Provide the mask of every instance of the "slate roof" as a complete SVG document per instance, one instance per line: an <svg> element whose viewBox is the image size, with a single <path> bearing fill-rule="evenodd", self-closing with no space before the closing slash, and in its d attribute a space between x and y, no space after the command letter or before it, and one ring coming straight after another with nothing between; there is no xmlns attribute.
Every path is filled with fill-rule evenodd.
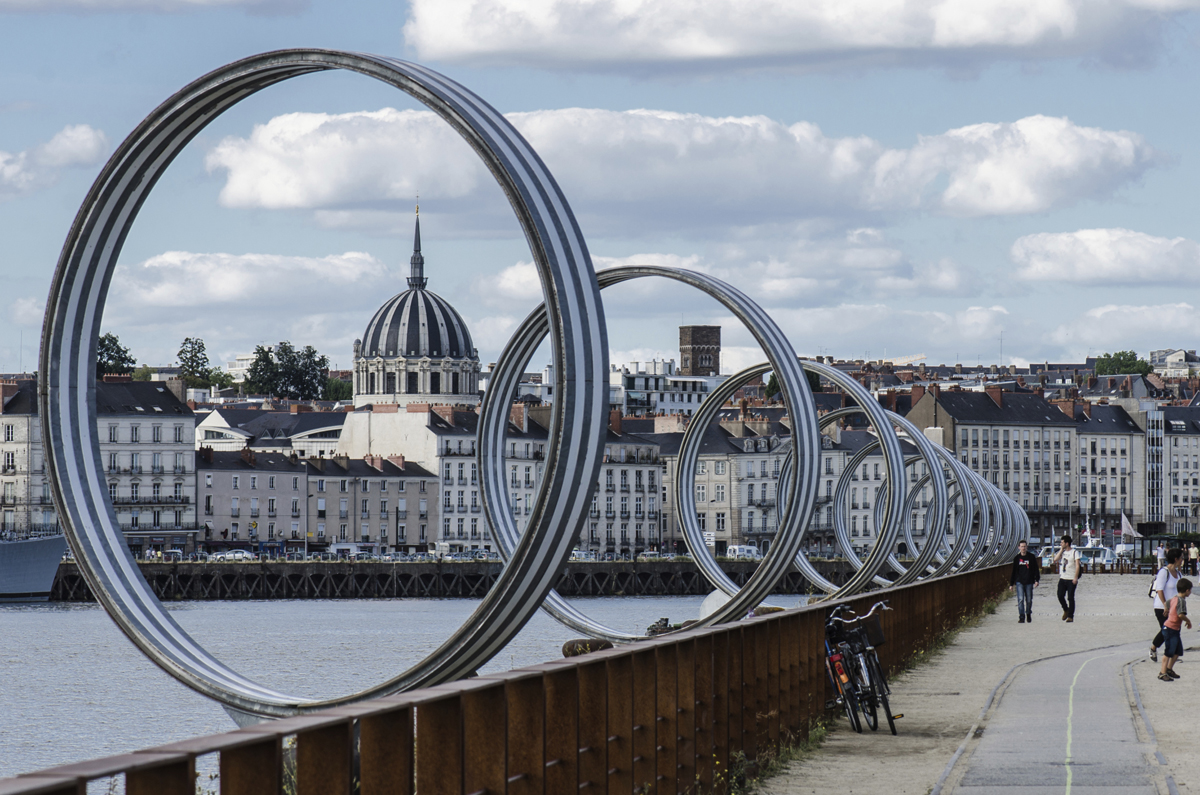
<svg viewBox="0 0 1200 795"><path fill-rule="evenodd" d="M938 405L959 423L1000 425L1009 424L1038 425L1070 425L1074 423L1064 413L1037 394L1020 392L1003 392L1003 409L986 392L964 392L942 391L938 397Z"/></svg>
<svg viewBox="0 0 1200 795"><path fill-rule="evenodd" d="M1168 435L1174 434L1179 435L1187 434L1191 435L1200 434L1200 408L1189 406L1175 406L1162 408L1164 416L1164 432Z"/></svg>
<svg viewBox="0 0 1200 795"><path fill-rule="evenodd" d="M303 460L292 461L288 455L263 453L255 454L255 462L253 466L243 459L241 452L216 451L212 453L212 462L207 461L205 456L196 455L196 471L235 471L244 470L250 472L265 471L303 474L306 466Z"/></svg>
<svg viewBox="0 0 1200 795"><path fill-rule="evenodd" d="M1086 415L1082 406L1076 406L1075 414L1077 433L1082 434L1142 433L1141 429L1121 406L1113 405L1105 405L1097 404L1092 406L1090 418Z"/></svg>
<svg viewBox="0 0 1200 795"><path fill-rule="evenodd" d="M134 382L114 383L96 382L96 401L98 414L111 416L119 415L153 417L172 416L192 416L194 412L184 403L180 402L163 382Z"/></svg>

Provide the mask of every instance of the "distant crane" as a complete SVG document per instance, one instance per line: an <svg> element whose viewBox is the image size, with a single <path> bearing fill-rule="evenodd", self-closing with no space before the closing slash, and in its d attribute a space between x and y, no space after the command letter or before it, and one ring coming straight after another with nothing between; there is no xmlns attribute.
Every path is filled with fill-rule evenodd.
<svg viewBox="0 0 1200 795"><path fill-rule="evenodd" d="M898 366L912 364L926 359L927 358L925 354L917 354L908 356L898 357L887 359L886 362L890 362L894 366Z"/></svg>

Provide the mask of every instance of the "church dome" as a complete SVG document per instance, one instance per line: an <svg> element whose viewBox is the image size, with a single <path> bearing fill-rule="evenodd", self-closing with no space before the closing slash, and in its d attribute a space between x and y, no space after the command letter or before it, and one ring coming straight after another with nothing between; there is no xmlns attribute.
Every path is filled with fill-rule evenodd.
<svg viewBox="0 0 1200 795"><path fill-rule="evenodd" d="M475 359L476 355L466 323L449 302L426 288L427 280L423 272L424 260L421 253L419 219L416 226L414 252L411 259L411 273L408 279L409 289L389 299L374 315L367 326L358 350L361 357L382 357Z"/></svg>

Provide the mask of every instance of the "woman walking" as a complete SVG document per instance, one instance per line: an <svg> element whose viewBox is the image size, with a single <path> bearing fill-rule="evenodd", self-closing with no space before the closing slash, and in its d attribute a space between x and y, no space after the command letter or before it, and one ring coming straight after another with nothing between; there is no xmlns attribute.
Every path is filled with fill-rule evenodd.
<svg viewBox="0 0 1200 795"><path fill-rule="evenodd" d="M1165 558L1167 564L1158 570L1153 584L1154 604L1154 612L1160 628L1153 640L1150 650L1150 658L1154 661L1158 660L1157 654L1158 650L1164 643L1164 636L1162 628L1167 617L1167 611L1170 600L1176 596L1180 577L1179 566L1182 550L1173 548L1167 551Z"/></svg>

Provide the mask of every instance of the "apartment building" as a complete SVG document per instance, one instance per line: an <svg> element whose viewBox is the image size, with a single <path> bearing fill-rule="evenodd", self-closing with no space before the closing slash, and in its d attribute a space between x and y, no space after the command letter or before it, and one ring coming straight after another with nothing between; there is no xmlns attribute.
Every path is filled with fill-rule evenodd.
<svg viewBox="0 0 1200 795"><path fill-rule="evenodd" d="M237 549L274 556L289 552L305 552L308 479L306 463L294 456L277 453L256 453L245 447L239 452L217 451L204 446L196 455L198 495L204 531L201 547L206 552Z"/></svg>
<svg viewBox="0 0 1200 795"><path fill-rule="evenodd" d="M1031 522L1031 544L1046 543L1072 526L1077 511L1073 502L1072 455L1078 457L1075 420L1037 394L1005 390L997 386L987 386L985 392L970 392L913 386L913 407L907 417L930 437L953 451L960 461L1001 489L1025 510Z"/></svg>

